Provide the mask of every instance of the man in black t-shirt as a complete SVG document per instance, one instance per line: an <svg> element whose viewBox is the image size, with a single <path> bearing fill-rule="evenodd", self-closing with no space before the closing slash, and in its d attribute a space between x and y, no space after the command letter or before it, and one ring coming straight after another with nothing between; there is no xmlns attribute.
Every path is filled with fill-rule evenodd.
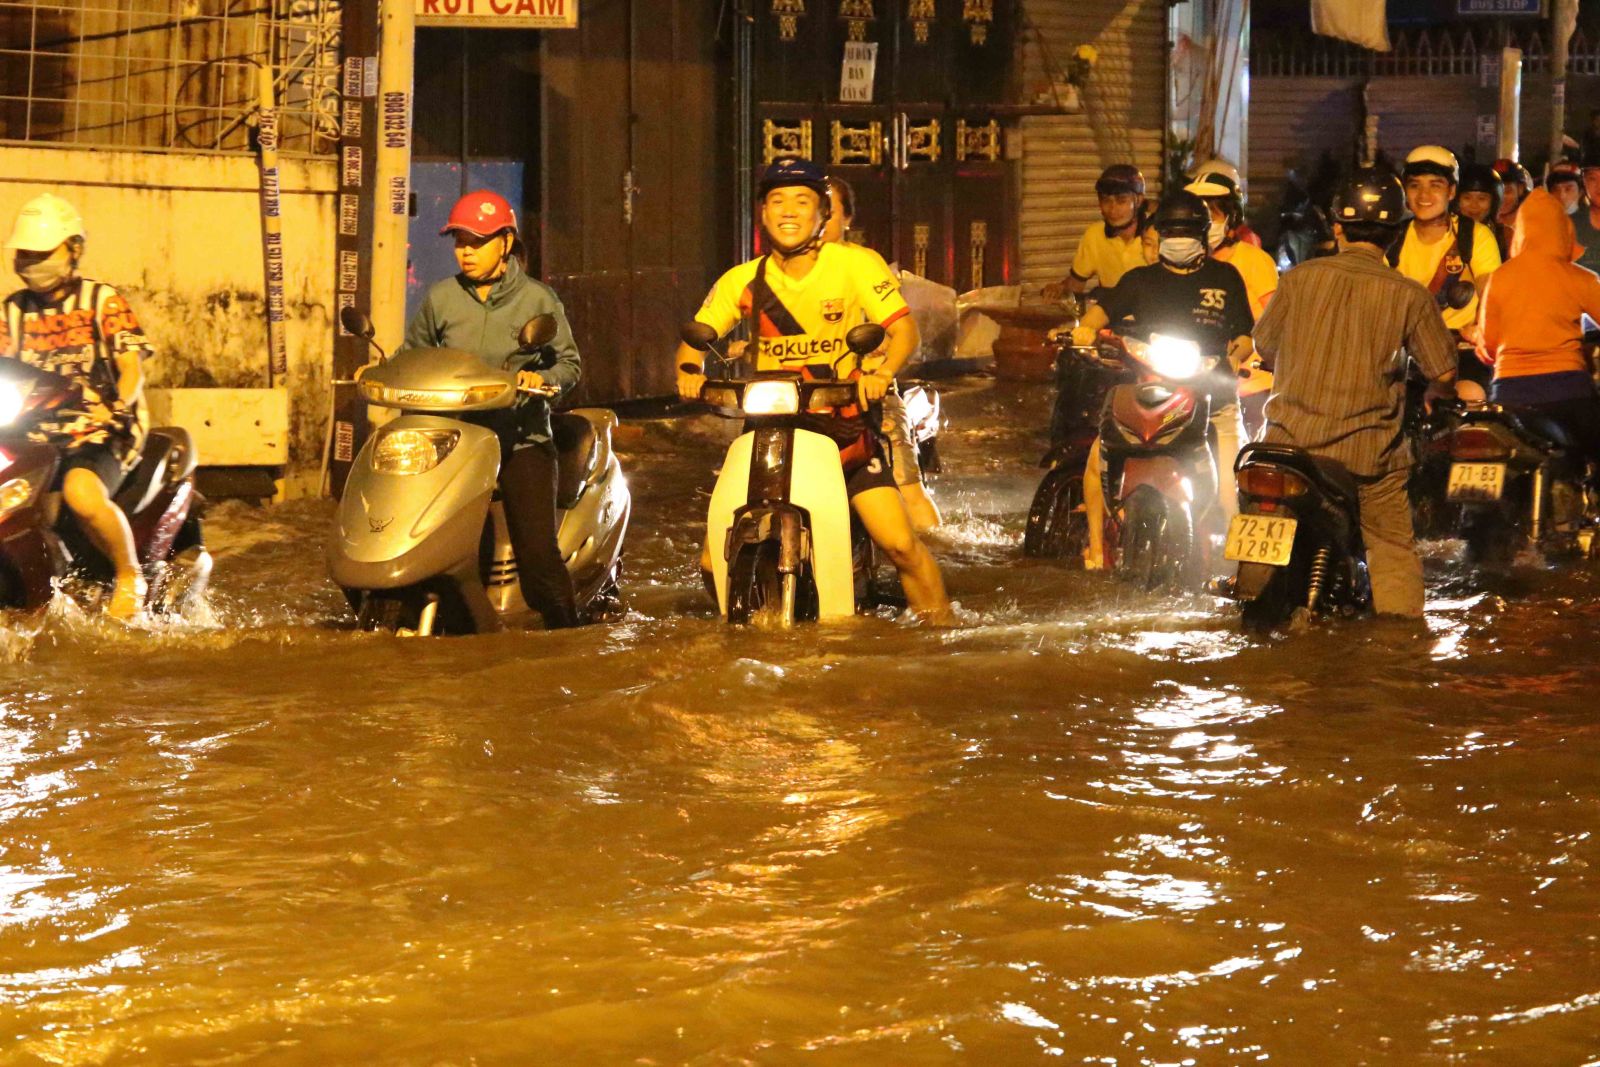
<svg viewBox="0 0 1600 1067"><path fill-rule="evenodd" d="M1217 437L1216 461L1218 496L1225 518L1238 512L1233 467L1244 433L1238 405L1237 368L1252 355L1250 334L1255 324L1243 278L1232 265L1208 258L1205 239L1211 216L1202 199L1182 190L1163 199L1152 221L1160 239L1158 263L1125 273L1118 285L1087 311L1072 336L1074 345L1091 345L1099 331L1107 327L1145 340L1153 332L1196 341L1204 355L1221 359L1203 384L1211 404L1211 421ZM1099 443L1091 451L1084 481L1089 543L1084 565L1091 570L1103 566L1103 491L1100 475Z"/></svg>

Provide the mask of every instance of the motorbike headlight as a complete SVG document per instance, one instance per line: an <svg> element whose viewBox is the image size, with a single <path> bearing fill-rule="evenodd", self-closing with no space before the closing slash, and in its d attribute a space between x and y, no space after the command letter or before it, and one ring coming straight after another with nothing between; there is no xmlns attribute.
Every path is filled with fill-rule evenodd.
<svg viewBox="0 0 1600 1067"><path fill-rule="evenodd" d="M783 380L754 381L745 386L743 409L748 416L797 414L799 410L799 390L796 382Z"/></svg>
<svg viewBox="0 0 1600 1067"><path fill-rule="evenodd" d="M381 432L374 445L373 468L380 473L404 475L421 474L433 469L449 455L460 439L460 432L455 430L432 430L398 429Z"/></svg>
<svg viewBox="0 0 1600 1067"><path fill-rule="evenodd" d="M0 426L10 426L22 412L31 386L26 383L10 381L0 381Z"/></svg>
<svg viewBox="0 0 1600 1067"><path fill-rule="evenodd" d="M1146 361L1155 372L1165 378L1178 379L1187 379L1199 374L1205 365L1197 342L1160 334L1152 334L1145 357Z"/></svg>
<svg viewBox="0 0 1600 1067"><path fill-rule="evenodd" d="M497 383L469 387L464 389L426 390L414 390L398 389L363 379L359 387L364 398L373 404L398 408L440 408L471 407L500 399L511 389L510 385Z"/></svg>
<svg viewBox="0 0 1600 1067"><path fill-rule="evenodd" d="M36 486L27 478L14 478L0 485L0 518L6 517L14 511L27 505L33 498Z"/></svg>

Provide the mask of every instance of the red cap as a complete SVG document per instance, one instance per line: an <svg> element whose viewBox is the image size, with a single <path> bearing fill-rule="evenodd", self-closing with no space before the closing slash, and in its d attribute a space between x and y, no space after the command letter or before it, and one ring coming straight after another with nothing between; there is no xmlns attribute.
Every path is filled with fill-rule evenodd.
<svg viewBox="0 0 1600 1067"><path fill-rule="evenodd" d="M452 208L447 223L439 232L442 236L458 229L484 238L508 229L517 230L517 221L515 211L504 197L490 190L477 190L464 195Z"/></svg>

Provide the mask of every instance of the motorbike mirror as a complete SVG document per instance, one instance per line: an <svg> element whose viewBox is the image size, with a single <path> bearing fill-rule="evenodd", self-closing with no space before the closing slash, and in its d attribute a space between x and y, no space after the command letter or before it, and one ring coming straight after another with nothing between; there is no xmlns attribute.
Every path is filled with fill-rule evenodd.
<svg viewBox="0 0 1600 1067"><path fill-rule="evenodd" d="M355 308L348 305L339 311L339 321L344 330L351 334L370 341L374 338L375 328L369 317Z"/></svg>
<svg viewBox="0 0 1600 1067"><path fill-rule="evenodd" d="M873 323L863 323L852 328L846 335L846 344L849 350L858 356L864 356L878 350L883 344L886 337L886 332L883 326Z"/></svg>
<svg viewBox="0 0 1600 1067"><path fill-rule="evenodd" d="M542 347L553 341L557 333L557 324L553 315L545 313L533 317L526 321L519 331L518 338L520 346L524 349L534 349Z"/></svg>
<svg viewBox="0 0 1600 1067"><path fill-rule="evenodd" d="M692 320L682 325L680 329L680 338L685 345L700 352L708 352L717 339L717 333L712 327L696 320Z"/></svg>
<svg viewBox="0 0 1600 1067"><path fill-rule="evenodd" d="M1475 285L1471 282L1459 279L1446 285L1445 300L1448 307L1455 310L1461 310L1465 308L1472 302L1476 295Z"/></svg>

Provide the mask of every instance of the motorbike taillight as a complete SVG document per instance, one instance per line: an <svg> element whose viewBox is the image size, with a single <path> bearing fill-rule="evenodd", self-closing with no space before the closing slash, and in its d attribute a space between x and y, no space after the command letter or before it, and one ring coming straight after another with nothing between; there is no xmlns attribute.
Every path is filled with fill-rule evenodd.
<svg viewBox="0 0 1600 1067"><path fill-rule="evenodd" d="M1470 426L1457 429L1450 437L1450 454L1456 461L1499 462L1510 458L1510 448L1500 435L1490 428L1482 426Z"/></svg>
<svg viewBox="0 0 1600 1067"><path fill-rule="evenodd" d="M1310 491L1310 484L1297 473L1282 468L1260 465L1243 466L1236 474L1236 481L1239 491L1250 496L1275 500L1304 495Z"/></svg>

